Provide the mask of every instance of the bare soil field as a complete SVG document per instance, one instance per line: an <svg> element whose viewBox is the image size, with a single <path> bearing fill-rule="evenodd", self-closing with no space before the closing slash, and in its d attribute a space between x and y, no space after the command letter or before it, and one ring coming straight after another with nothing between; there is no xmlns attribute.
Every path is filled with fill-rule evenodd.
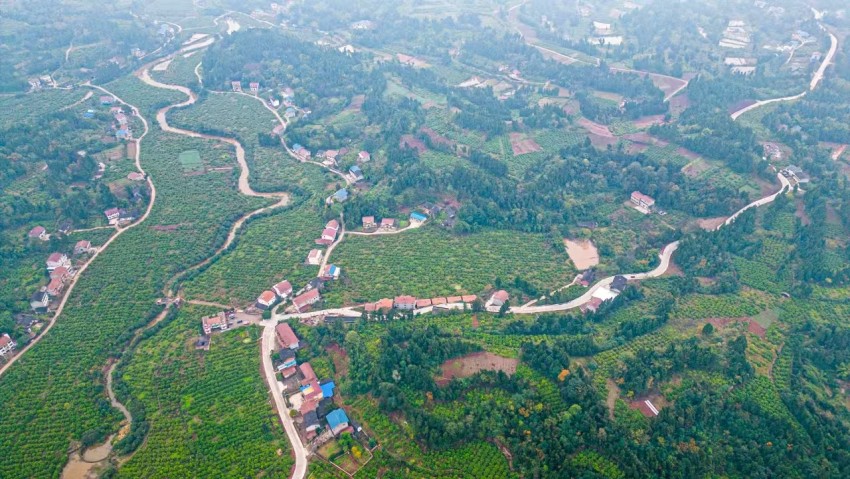
<svg viewBox="0 0 850 479"><path fill-rule="evenodd" d="M409 134L407 134L402 136L399 143L400 147L403 147L415 149L421 154L428 150L427 149L426 145L420 140Z"/></svg>
<svg viewBox="0 0 850 479"><path fill-rule="evenodd" d="M514 157L528 153L539 152L543 149L538 145L534 139L528 138L524 134L512 132L509 136Z"/></svg>
<svg viewBox="0 0 850 479"><path fill-rule="evenodd" d="M573 240L565 238L563 241L568 255L575 265L577 269L584 270L597 265L599 262L599 257L598 252L594 244L589 240Z"/></svg>
<svg viewBox="0 0 850 479"><path fill-rule="evenodd" d="M461 378L468 377L485 370L501 371L509 375L513 375L516 371L518 360L514 358L507 358L488 352L478 352L445 361L441 366L441 376L436 379L437 385L445 385L455 378Z"/></svg>
<svg viewBox="0 0 850 479"><path fill-rule="evenodd" d="M732 323L745 323L749 332L763 339L765 338L766 329L753 319L748 317L721 317L717 318L710 318L705 321L711 324L718 329L722 329Z"/></svg>
<svg viewBox="0 0 850 479"><path fill-rule="evenodd" d="M713 231L717 229L720 225L724 223L727 218L725 215L720 217L699 219L698 218L697 223L700 228L707 231Z"/></svg>
<svg viewBox="0 0 850 479"><path fill-rule="evenodd" d="M688 159L692 160L696 160L701 158L702 157L698 154L694 152L683 147L680 147L676 149L676 153Z"/></svg>
<svg viewBox="0 0 850 479"><path fill-rule="evenodd" d="M579 125L584 128L592 135L600 136L601 137L614 138L613 134L607 126L594 122L586 118L581 118L578 122Z"/></svg>
<svg viewBox="0 0 850 479"><path fill-rule="evenodd" d="M423 68L431 66L426 62L422 60L415 57L400 53L395 56L401 63L412 66L416 68Z"/></svg>
<svg viewBox="0 0 850 479"><path fill-rule="evenodd" d="M648 128L651 126L664 123L664 115L653 115L639 118L633 121L633 125L638 128L643 129Z"/></svg>
<svg viewBox="0 0 850 479"><path fill-rule="evenodd" d="M429 137L432 143L436 145L443 145L451 147L454 147L455 143L451 140L428 127L423 127L419 130Z"/></svg>
<svg viewBox="0 0 850 479"><path fill-rule="evenodd" d="M729 114L731 114L737 111L747 107L756 103L756 100L743 100L734 104L730 105L727 110Z"/></svg>

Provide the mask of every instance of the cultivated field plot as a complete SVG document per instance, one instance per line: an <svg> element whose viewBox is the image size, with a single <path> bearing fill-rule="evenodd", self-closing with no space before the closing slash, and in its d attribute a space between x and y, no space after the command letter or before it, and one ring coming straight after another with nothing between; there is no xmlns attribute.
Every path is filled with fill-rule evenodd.
<svg viewBox="0 0 850 479"><path fill-rule="evenodd" d="M507 358L488 352L478 352L465 355L460 357L447 360L440 366L441 374L435 381L439 384L446 384L455 378L462 378L471 376L481 371L501 371L510 376L516 372L518 361L516 358Z"/></svg>
<svg viewBox="0 0 850 479"><path fill-rule="evenodd" d="M514 156L517 156L529 153L539 152L543 150L538 143L533 139L531 139L520 133L513 132L509 134L512 151Z"/></svg>
<svg viewBox="0 0 850 479"><path fill-rule="evenodd" d="M187 150L182 152L178 156L178 160L184 172L192 172L202 170L204 167L199 150Z"/></svg>
<svg viewBox="0 0 850 479"><path fill-rule="evenodd" d="M508 280L520 276L543 290L565 284L576 272L569 264L562 246L553 247L545 235L502 231L488 231L458 237L442 230L427 227L394 235L372 237L350 236L334 250L333 262L342 268L351 283L337 285L326 297L330 303L371 301L400 294L408 294L427 297L464 293L481 293L498 277Z"/></svg>

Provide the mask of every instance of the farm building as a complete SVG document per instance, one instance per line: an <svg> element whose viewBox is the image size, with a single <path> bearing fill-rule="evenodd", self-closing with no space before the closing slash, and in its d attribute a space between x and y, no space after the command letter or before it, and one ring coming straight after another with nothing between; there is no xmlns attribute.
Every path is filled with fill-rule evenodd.
<svg viewBox="0 0 850 479"><path fill-rule="evenodd" d="M32 295L30 302L31 308L36 312L45 312L49 304L49 297L46 291L38 291Z"/></svg>
<svg viewBox="0 0 850 479"><path fill-rule="evenodd" d="M332 197L334 201L339 202L343 202L347 200L349 196L347 189L343 188L334 193Z"/></svg>
<svg viewBox="0 0 850 479"><path fill-rule="evenodd" d="M360 167L356 165L354 165L350 167L349 172L352 178L355 182L360 181L364 179L364 176L362 171Z"/></svg>
<svg viewBox="0 0 850 479"><path fill-rule="evenodd" d="M28 232L28 237L34 239L36 238L46 242L49 238L49 236L45 228L41 226L37 226Z"/></svg>
<svg viewBox="0 0 850 479"><path fill-rule="evenodd" d="M275 327L275 332L278 343L281 348L293 350L299 348L300 343L298 338L288 323L280 323Z"/></svg>
<svg viewBox="0 0 850 479"><path fill-rule="evenodd" d="M509 300L509 294L504 290L497 291L491 296L490 301L493 306L501 307L505 303Z"/></svg>
<svg viewBox="0 0 850 479"><path fill-rule="evenodd" d="M62 253L55 252L50 255L46 261L46 268L48 271L52 271L59 267L63 267L67 268L71 266L70 261L66 255Z"/></svg>
<svg viewBox="0 0 850 479"><path fill-rule="evenodd" d="M293 304L297 312L301 312L311 305L317 303L321 298L321 296L318 289L311 289L311 290L298 296L293 299Z"/></svg>
<svg viewBox="0 0 850 479"><path fill-rule="evenodd" d="M270 308L274 303L276 301L277 297L274 291L266 290L257 298L256 305L259 309L265 310Z"/></svg>
<svg viewBox="0 0 850 479"><path fill-rule="evenodd" d="M349 427L349 420L344 410L342 409L337 409L328 414L327 419L328 424L333 434L337 435L347 428Z"/></svg>
<svg viewBox="0 0 850 479"><path fill-rule="evenodd" d="M421 213L417 212L412 212L409 217L411 222L419 223L423 223L427 220L427 216Z"/></svg>
<svg viewBox="0 0 850 479"><path fill-rule="evenodd" d="M274 285L272 289L281 300L285 299L289 297L292 293L293 289L290 282L286 280L278 283Z"/></svg>
<svg viewBox="0 0 850 479"><path fill-rule="evenodd" d="M307 259L307 263L311 265L319 265L321 262L323 256L323 252L318 249L314 249L309 252Z"/></svg>
<svg viewBox="0 0 850 479"><path fill-rule="evenodd" d="M77 255L89 253L92 249L90 241L86 240L81 240L76 243L74 250L74 254Z"/></svg>
<svg viewBox="0 0 850 479"><path fill-rule="evenodd" d="M104 214L111 225L116 223L122 211L118 208L111 208L104 211Z"/></svg>
<svg viewBox="0 0 850 479"><path fill-rule="evenodd" d="M362 218L362 224L364 229L372 229L377 227L374 216L365 216L363 217Z"/></svg>
<svg viewBox="0 0 850 479"><path fill-rule="evenodd" d="M634 191L631 195L630 200L636 205L644 208L648 210L653 207L655 203L654 199L638 191Z"/></svg>
<svg viewBox="0 0 850 479"><path fill-rule="evenodd" d="M229 329L226 314L223 312L219 312L218 314L202 317L202 327L204 334L209 335L215 330L225 331Z"/></svg>
<svg viewBox="0 0 850 479"><path fill-rule="evenodd" d="M380 225L380 229L383 230L389 231L394 230L397 228L396 221L394 218L383 218Z"/></svg>
<svg viewBox="0 0 850 479"><path fill-rule="evenodd" d="M0 338L0 356L5 357L11 353L15 349L17 345L7 333L4 333Z"/></svg>
<svg viewBox="0 0 850 479"><path fill-rule="evenodd" d="M395 298L393 302L393 307L400 310L413 310L416 305L416 299L412 296L407 295L403 295Z"/></svg>

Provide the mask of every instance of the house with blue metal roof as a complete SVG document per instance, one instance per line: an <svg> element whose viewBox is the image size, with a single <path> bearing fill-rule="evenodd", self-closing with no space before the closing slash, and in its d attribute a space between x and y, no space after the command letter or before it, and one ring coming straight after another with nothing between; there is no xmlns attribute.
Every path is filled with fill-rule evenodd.
<svg viewBox="0 0 850 479"><path fill-rule="evenodd" d="M427 216L421 213L417 212L412 212L409 217L412 222L416 222L421 223L426 221L427 220Z"/></svg>
<svg viewBox="0 0 850 479"><path fill-rule="evenodd" d="M333 198L334 200L339 202L343 202L347 200L349 196L347 189L343 188L334 193Z"/></svg>
<svg viewBox="0 0 850 479"><path fill-rule="evenodd" d="M333 434L337 435L349 426L349 420L344 410L342 409L336 409L328 414L327 419L328 424Z"/></svg>
<svg viewBox="0 0 850 479"><path fill-rule="evenodd" d="M350 167L349 172L355 181L360 181L364 179L364 176L362 171L360 167L356 165L354 165Z"/></svg>
<svg viewBox="0 0 850 479"><path fill-rule="evenodd" d="M327 380L320 383L320 388L321 386L323 398L328 398L333 397L335 387L335 383L331 380Z"/></svg>

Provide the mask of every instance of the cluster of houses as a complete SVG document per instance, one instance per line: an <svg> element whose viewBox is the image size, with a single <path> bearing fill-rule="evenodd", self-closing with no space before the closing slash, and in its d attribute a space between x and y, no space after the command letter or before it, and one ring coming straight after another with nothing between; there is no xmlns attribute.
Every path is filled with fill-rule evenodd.
<svg viewBox="0 0 850 479"><path fill-rule="evenodd" d="M590 300L580 306L580 310L584 313L595 313L602 305L606 301L612 300L625 290L627 283L627 278L621 275L617 275L613 279L610 285L601 287L594 291Z"/></svg>
<svg viewBox="0 0 850 479"><path fill-rule="evenodd" d="M286 280L280 282L276 284L270 289L263 292L257 299L255 305L259 309L264 311L270 309L279 303L284 303L291 298L292 304L287 310L299 313L305 312L311 306L321 300L320 288L324 281L337 279L342 271L334 265L326 265L318 277L310 282L293 296L293 289L290 282Z"/></svg>
<svg viewBox="0 0 850 479"><path fill-rule="evenodd" d="M32 92L43 88L56 87L56 83L54 79L49 75L43 75L39 77L35 77L28 79L28 83Z"/></svg>
<svg viewBox="0 0 850 479"><path fill-rule="evenodd" d="M3 335L0 335L0 357L5 358L13 353L17 345L13 339L8 334L4 333Z"/></svg>
<svg viewBox="0 0 850 479"><path fill-rule="evenodd" d="M395 231L397 228L397 221L393 218L383 218L378 224L374 216L364 216L361 221L364 231Z"/></svg>
<svg viewBox="0 0 850 479"><path fill-rule="evenodd" d="M421 299L408 295L401 295L393 299L385 298L373 303L366 304L364 308L367 313L386 313L393 309L401 311L414 311L429 307L438 309L442 308L449 309L453 309L452 306L470 306L478 299L476 295L468 295L430 298Z"/></svg>
<svg viewBox="0 0 850 479"><path fill-rule="evenodd" d="M297 407L302 419L301 424L307 440L311 440L317 436L324 419L331 433L335 436L347 431L354 432L343 409L335 408L333 401L335 383L331 380L319 380L309 362L298 364L295 351L300 348L300 341L288 323L279 323L275 329L275 335L279 350L276 368L284 380L297 384L298 391L295 395L301 401Z"/></svg>
<svg viewBox="0 0 850 479"><path fill-rule="evenodd" d="M130 223L136 219L136 214L132 211L121 208L109 208L103 212L107 219L109 225L113 225L122 226Z"/></svg>
<svg viewBox="0 0 850 479"><path fill-rule="evenodd" d="M112 126L115 130L116 139L121 140L129 140L133 138L129 126L129 120L121 106L111 106L110 111L117 124Z"/></svg>
<svg viewBox="0 0 850 479"><path fill-rule="evenodd" d="M42 287L31 296L30 303L32 309L37 313L41 313L46 312L52 298L56 298L61 295L66 285L73 277L75 273L70 259L65 253L55 252L50 254L45 262L47 271L50 279L47 285ZM80 255L87 254L93 251L90 241L84 240L78 241L74 248L74 255Z"/></svg>

